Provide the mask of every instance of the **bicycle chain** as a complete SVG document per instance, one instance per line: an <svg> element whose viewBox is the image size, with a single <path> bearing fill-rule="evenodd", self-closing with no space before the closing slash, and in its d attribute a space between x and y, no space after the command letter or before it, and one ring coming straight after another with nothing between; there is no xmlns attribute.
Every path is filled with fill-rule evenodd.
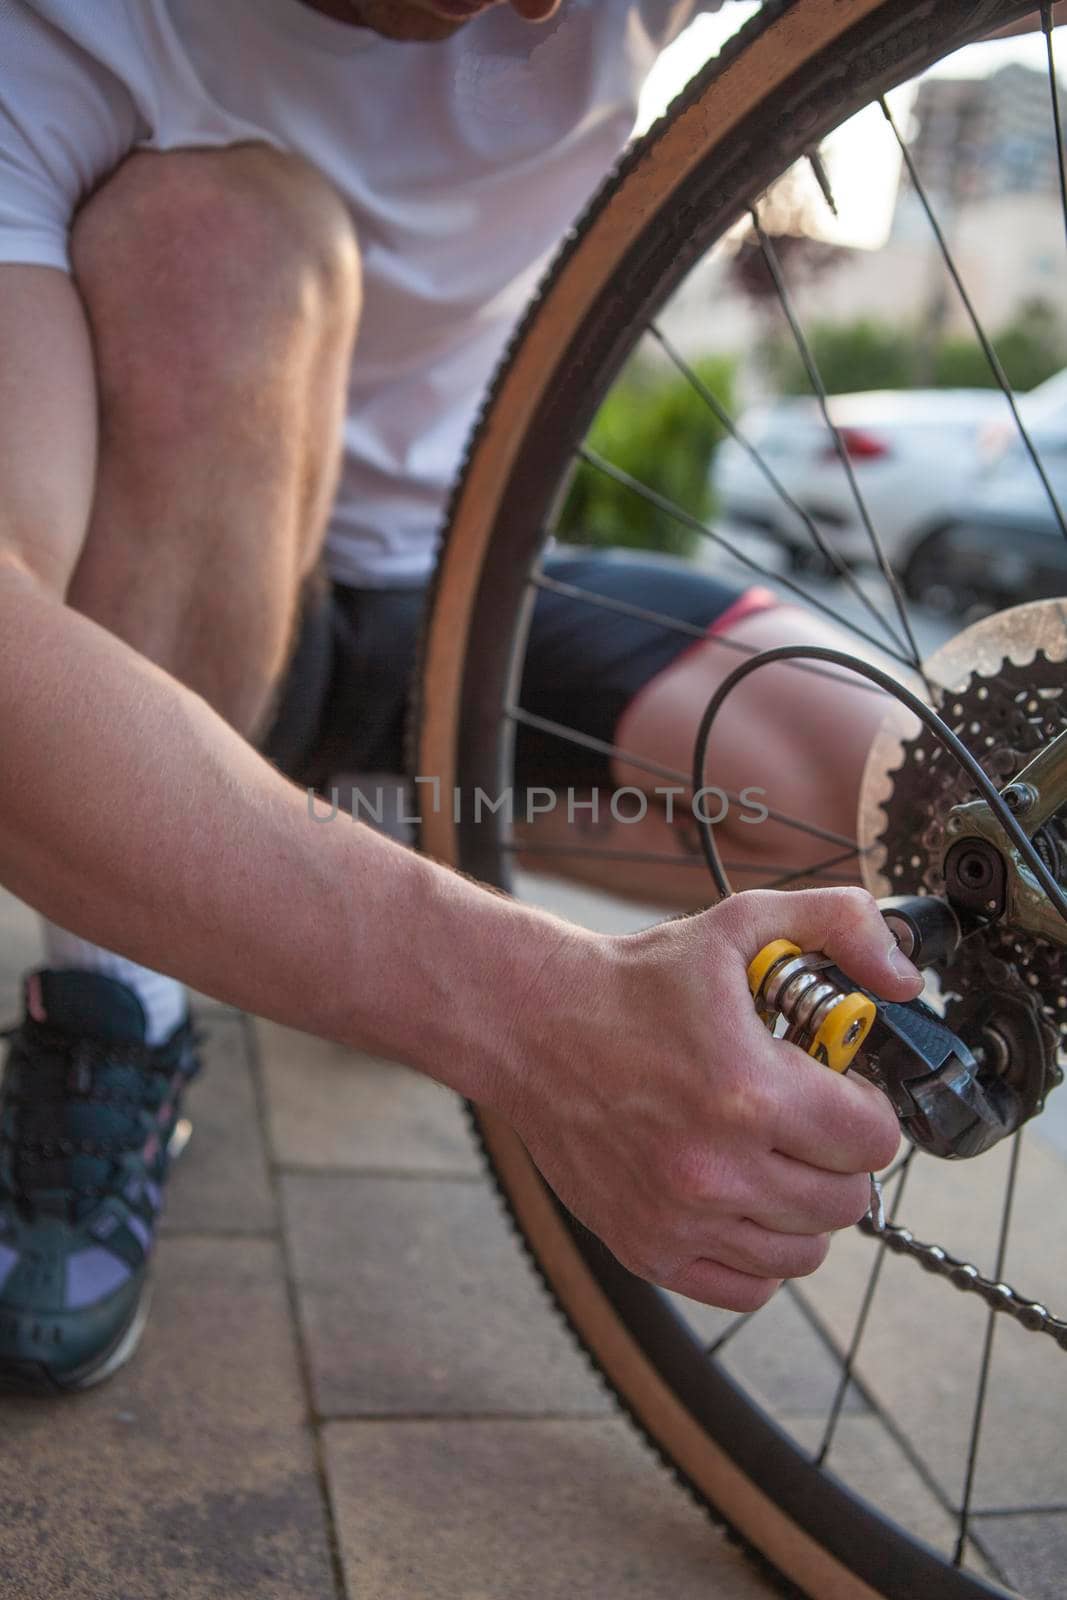
<svg viewBox="0 0 1067 1600"><path fill-rule="evenodd" d="M918 1241L910 1229L887 1221L878 1222L868 1215L857 1224L861 1231L884 1242L885 1246L896 1254L906 1255L918 1261L927 1272L948 1279L959 1291L978 1294L992 1310L1008 1314L1030 1331L1044 1332L1054 1338L1061 1349L1067 1349L1067 1321L1055 1316L1041 1303L1027 1300L1009 1285L983 1276L976 1266L953 1256L941 1246Z"/></svg>

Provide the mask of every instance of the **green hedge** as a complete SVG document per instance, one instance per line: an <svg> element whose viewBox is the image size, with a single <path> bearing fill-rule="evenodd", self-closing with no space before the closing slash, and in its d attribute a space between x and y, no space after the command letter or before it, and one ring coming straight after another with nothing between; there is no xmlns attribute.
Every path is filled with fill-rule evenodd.
<svg viewBox="0 0 1067 1600"><path fill-rule="evenodd" d="M712 451L723 434L715 416L693 385L675 369L633 360L612 389L596 417L586 444L603 458L706 522L715 511L708 473ZM677 555L690 555L700 541L700 534L645 501L633 491L585 463L578 464L556 531L565 542L592 546L641 548ZM734 366L729 360L711 356L693 362L694 372L729 412L732 404Z"/></svg>
<svg viewBox="0 0 1067 1600"><path fill-rule="evenodd" d="M978 340L965 336L944 337L933 344L921 331L899 327L865 317L849 323L815 323L808 334L819 370L830 393L921 387L952 388L995 388L996 380ZM1020 391L1029 390L1067 365L1067 342L1057 315L1041 303L1032 303L992 336L991 340L1010 381ZM777 335L763 344L762 357L774 387L784 394L805 395L811 392L810 382L791 336Z"/></svg>

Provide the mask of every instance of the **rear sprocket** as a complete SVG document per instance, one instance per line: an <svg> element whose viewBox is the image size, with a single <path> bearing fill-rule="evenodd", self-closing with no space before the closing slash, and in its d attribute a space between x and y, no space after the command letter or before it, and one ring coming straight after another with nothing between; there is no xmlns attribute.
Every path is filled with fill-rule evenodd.
<svg viewBox="0 0 1067 1600"><path fill-rule="evenodd" d="M1067 623L1062 602L1039 602L982 621L960 635L926 664L927 679L935 686L940 717L965 744L1000 789L1013 780L1044 745L1067 729ZM974 797L970 778L932 733L912 718L892 717L877 742L865 775L860 825L867 885L874 894L946 894L941 868L945 821L953 807ZM1048 1068L1034 1086L1034 1110L1063 1073L1055 1058L1067 1048L1067 949L1000 921L970 932L953 956L936 968L947 1021L965 1037L1001 1005L1003 1015L1024 1023ZM1067 842L1061 818L1041 841L1043 856L1061 881L1067 877Z"/></svg>

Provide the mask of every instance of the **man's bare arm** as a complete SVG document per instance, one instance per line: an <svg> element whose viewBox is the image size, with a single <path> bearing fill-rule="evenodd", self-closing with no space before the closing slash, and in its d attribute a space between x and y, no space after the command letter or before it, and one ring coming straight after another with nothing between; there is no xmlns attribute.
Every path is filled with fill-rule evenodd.
<svg viewBox="0 0 1067 1600"><path fill-rule="evenodd" d="M827 1072L793 1046L772 1039L755 1015L745 976L747 962L775 935L825 951L860 982L898 1000L915 993L919 979L892 966L893 942L870 896L849 889L737 896L712 912L619 939L590 934L495 895L347 820L312 822L304 795L278 775L199 698L61 600L91 509L95 427L91 354L76 292L62 275L43 269L1 268L0 293L0 882L70 929L261 1015L403 1059L510 1117L557 1194L635 1271L696 1298L748 1311L765 1302L780 1279L813 1271L828 1250L828 1232L862 1216L870 1193L866 1173L890 1161L900 1134L887 1100L868 1085Z"/></svg>
<svg viewBox="0 0 1067 1600"><path fill-rule="evenodd" d="M310 820L306 797L271 768L198 697L60 599L80 551L91 506L95 449L95 389L90 345L78 295L66 276L47 268L0 269L0 881L57 923L249 1010L408 1060L441 1076L448 1062L456 1088L488 1096L498 1052L475 1047L474 1032L499 1041L524 982L560 937L561 924L498 898L341 817L328 824Z"/></svg>

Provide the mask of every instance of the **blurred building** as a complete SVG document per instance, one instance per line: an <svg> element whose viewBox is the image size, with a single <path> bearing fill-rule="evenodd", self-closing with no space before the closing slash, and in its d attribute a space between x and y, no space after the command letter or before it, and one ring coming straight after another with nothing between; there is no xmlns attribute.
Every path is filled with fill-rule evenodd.
<svg viewBox="0 0 1067 1600"><path fill-rule="evenodd" d="M917 173L987 330L993 331L1011 320L1022 304L1036 300L1059 306L1065 265L1062 199L1047 74L1012 62L985 78L927 78L920 83L912 112L909 148ZM858 314L864 302L890 320L924 318L934 333L969 331L966 315L945 273L941 256L916 190L903 171L888 245L843 273L840 302Z"/></svg>
<svg viewBox="0 0 1067 1600"><path fill-rule="evenodd" d="M928 78L920 84L914 110L917 127L910 148L920 179L933 200L952 205L972 204L1006 196L1037 195L1059 198L1059 181L1055 142L1051 135L1050 93L1047 75L1016 63L1009 64L986 78ZM910 185L905 182L901 200L906 204Z"/></svg>

